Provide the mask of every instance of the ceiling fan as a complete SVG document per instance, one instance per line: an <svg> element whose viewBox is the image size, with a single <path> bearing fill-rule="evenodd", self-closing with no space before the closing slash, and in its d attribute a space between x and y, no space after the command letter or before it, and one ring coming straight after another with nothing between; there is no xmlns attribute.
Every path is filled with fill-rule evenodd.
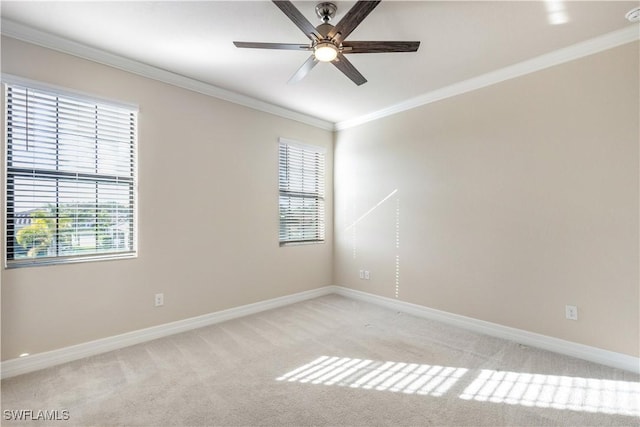
<svg viewBox="0 0 640 427"><path fill-rule="evenodd" d="M353 31L381 1L358 1L335 26L328 23L335 15L337 8L335 4L330 2L321 2L315 7L316 13L323 22L315 28L290 1L272 1L310 40L309 44L245 42L234 41L234 45L239 48L251 48L311 51L312 54L290 79L289 84L300 80L319 62L330 62L358 86L367 82L363 75L347 60L344 54L396 52L414 52L418 50L420 41L349 41L345 40Z"/></svg>

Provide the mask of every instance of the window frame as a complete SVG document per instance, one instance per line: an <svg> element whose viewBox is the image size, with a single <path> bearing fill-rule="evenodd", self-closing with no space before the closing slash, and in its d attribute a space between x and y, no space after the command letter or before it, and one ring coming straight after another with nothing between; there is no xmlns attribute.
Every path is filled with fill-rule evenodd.
<svg viewBox="0 0 640 427"><path fill-rule="evenodd" d="M281 137L278 140L278 226L278 241L280 247L286 246L323 244L326 240L326 158L327 149L322 146L302 143L291 139ZM321 192L317 193L307 193L307 195L302 195L299 193L282 190L280 178L282 172L281 167L281 147L284 145L293 147L317 154L322 155L322 168L320 177L316 177L321 183ZM319 222L314 226L319 229L320 235L318 239L282 240L281 230L283 226L283 219L280 201L282 196L287 197L297 197L301 199L316 199L320 205L316 211L319 217Z"/></svg>
<svg viewBox="0 0 640 427"><path fill-rule="evenodd" d="M1 78L3 110L3 138L2 197L3 201L2 218L3 235L1 244L4 268L17 268L74 263L138 258L138 156L139 107L133 104L113 100L74 90L13 75L2 73ZM9 247L10 225L10 218L13 218L12 224L14 228L16 218L13 212L15 204L15 198L10 202L10 181L14 182L19 175L10 174L9 161L10 148L9 137L9 90L11 86L43 92L57 97L70 99L82 102L128 110L131 115L134 127L129 154L129 160L131 164L131 202L131 248L125 251L111 252L100 252L96 251L86 254L74 254L14 259ZM62 179L77 175L89 178L83 182L99 184L113 184L117 182L111 179L116 175L93 173L83 173L77 170L76 172L62 171L53 174L48 171L46 173L54 183ZM59 147L57 140L55 147Z"/></svg>

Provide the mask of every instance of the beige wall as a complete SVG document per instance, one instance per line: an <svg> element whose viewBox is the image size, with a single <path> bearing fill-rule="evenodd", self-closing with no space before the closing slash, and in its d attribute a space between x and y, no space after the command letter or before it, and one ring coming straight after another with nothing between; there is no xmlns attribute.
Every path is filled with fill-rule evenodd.
<svg viewBox="0 0 640 427"><path fill-rule="evenodd" d="M4 37L2 41L2 72L139 105L139 255L138 259L2 270L2 360L11 359L24 352L36 353L334 283L431 307L636 356L639 352L639 158L638 43L632 44L343 131L336 134L335 211L328 193L326 245L277 247L277 137L282 136L327 147L331 158L333 133ZM573 322L564 319L564 304L579 306L580 321ZM165 293L165 307L153 308L153 293ZM359 268L371 270L372 280L358 280ZM331 188L332 161L327 162L327 188ZM335 215L335 245L331 236L333 211Z"/></svg>
<svg viewBox="0 0 640 427"><path fill-rule="evenodd" d="M339 132L335 144L335 221L334 280L335 284L630 355L640 356L639 345L639 45L634 43ZM579 321L564 320L565 303L579 307ZM370 269L370 281L358 279L358 269Z"/></svg>
<svg viewBox="0 0 640 427"><path fill-rule="evenodd" d="M326 187L332 189L332 132L323 130L175 87L91 62L6 38L2 38L2 72L99 96L139 105L139 255L137 259L2 270L2 360L11 359L24 352L36 353L232 307L328 285L332 279L332 248L331 231L325 244L279 248L278 241L277 143L280 136L327 147L328 162ZM161 308L153 308L153 294L164 292L166 304ZM332 199L327 194L327 229L332 230Z"/></svg>

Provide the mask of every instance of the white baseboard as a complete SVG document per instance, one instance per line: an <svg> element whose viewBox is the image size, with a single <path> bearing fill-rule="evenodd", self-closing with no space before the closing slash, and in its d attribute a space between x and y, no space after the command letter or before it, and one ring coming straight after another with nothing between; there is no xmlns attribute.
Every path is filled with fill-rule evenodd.
<svg viewBox="0 0 640 427"><path fill-rule="evenodd" d="M419 317L435 320L465 329L543 349L612 367L629 371L640 374L640 358L543 335L455 314L418 305L339 286L333 286L333 292L343 296L372 303Z"/></svg>
<svg viewBox="0 0 640 427"><path fill-rule="evenodd" d="M133 345L241 317L322 296L333 293L382 306L409 314L438 321L469 330L574 357L640 374L640 358L580 344L476 319L450 313L410 303L338 286L327 286L315 289L203 315L92 341L76 345L5 361L0 364L0 379L8 378Z"/></svg>
<svg viewBox="0 0 640 427"><path fill-rule="evenodd" d="M68 362L122 348L190 330L261 312L329 294L335 292L335 286L325 287L267 300L173 322L147 328L54 350L5 361L0 364L0 378L7 378L39 370Z"/></svg>

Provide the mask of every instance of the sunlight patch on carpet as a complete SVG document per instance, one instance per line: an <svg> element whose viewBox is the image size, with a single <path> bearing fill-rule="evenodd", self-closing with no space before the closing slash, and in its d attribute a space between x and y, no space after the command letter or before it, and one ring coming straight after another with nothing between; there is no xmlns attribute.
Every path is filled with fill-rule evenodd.
<svg viewBox="0 0 640 427"><path fill-rule="evenodd" d="M480 370L474 379L469 369L456 367L341 357L322 356L277 378L276 381L340 386L356 389L386 391L438 397L444 395L455 385L459 383L457 390L465 389L458 397L463 400L526 406L532 407L640 417L640 383L635 382L490 370Z"/></svg>
<svg viewBox="0 0 640 427"><path fill-rule="evenodd" d="M486 370L481 370L478 376L464 391L459 397L465 400L469 400L544 408L563 409L595 413L616 414L632 416L640 416L640 383L599 379L537 374Z"/></svg>
<svg viewBox="0 0 640 427"><path fill-rule="evenodd" d="M289 372L276 379L278 381L283 381L316 384L332 385L369 390L387 391L421 395L442 396L469 370L460 368L421 364L386 361L375 361L366 359L346 358L323 356L311 362Z"/></svg>

